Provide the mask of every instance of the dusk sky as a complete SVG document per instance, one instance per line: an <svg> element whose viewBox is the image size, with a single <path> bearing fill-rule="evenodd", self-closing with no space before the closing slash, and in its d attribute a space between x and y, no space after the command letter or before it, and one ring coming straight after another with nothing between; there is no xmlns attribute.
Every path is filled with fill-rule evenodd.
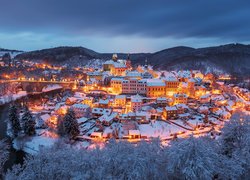
<svg viewBox="0 0 250 180"><path fill-rule="evenodd" d="M241 43L249 44L250 40L250 2L245 0L209 0L205 1L195 0L190 0L157 1L135 0L60 0L8 0L1 1L0 10L0 47L4 48L26 50L24 51L61 46L81 46L89 48L99 52L152 52L175 46L184 45L194 47L203 47L236 42Z"/></svg>

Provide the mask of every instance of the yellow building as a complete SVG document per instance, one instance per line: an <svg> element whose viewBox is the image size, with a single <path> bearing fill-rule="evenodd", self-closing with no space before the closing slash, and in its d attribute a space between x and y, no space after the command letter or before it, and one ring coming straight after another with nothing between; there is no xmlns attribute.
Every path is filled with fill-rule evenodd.
<svg viewBox="0 0 250 180"><path fill-rule="evenodd" d="M176 118L178 114L177 108L174 106L166 106L163 110L163 115L164 119L167 119L165 120L172 118Z"/></svg>
<svg viewBox="0 0 250 180"><path fill-rule="evenodd" d="M122 92L122 83L123 79L119 78L112 78L110 83L111 85L112 91L116 94L121 94Z"/></svg>
<svg viewBox="0 0 250 180"><path fill-rule="evenodd" d="M112 75L117 76L124 76L126 74L126 70L128 69L126 65L127 64L116 62L115 63L114 61L113 66L111 66L110 71Z"/></svg>
<svg viewBox="0 0 250 180"><path fill-rule="evenodd" d="M97 81L102 81L103 76L101 72L97 71L93 71L95 72L88 72L87 75L87 81L91 81L89 80L94 79Z"/></svg>
<svg viewBox="0 0 250 180"><path fill-rule="evenodd" d="M91 108L93 105L94 100L93 97L85 97L83 101L82 100L82 104L86 104L90 106Z"/></svg>
<svg viewBox="0 0 250 180"><path fill-rule="evenodd" d="M187 104L187 95L183 93L177 93L179 94L174 94L173 99L173 103L174 105L179 104Z"/></svg>
<svg viewBox="0 0 250 180"><path fill-rule="evenodd" d="M161 81L163 80L155 79L149 79L151 80L147 80L147 82L146 93L147 97L164 97L166 93L166 86L165 82Z"/></svg>
<svg viewBox="0 0 250 180"><path fill-rule="evenodd" d="M124 107L125 109L126 101L126 95L116 95L114 99L113 106L116 107Z"/></svg>
<svg viewBox="0 0 250 180"><path fill-rule="evenodd" d="M179 86L180 83L177 78L173 77L168 77L165 82L166 84L166 95L170 97L174 96L172 95L176 93L177 93Z"/></svg>

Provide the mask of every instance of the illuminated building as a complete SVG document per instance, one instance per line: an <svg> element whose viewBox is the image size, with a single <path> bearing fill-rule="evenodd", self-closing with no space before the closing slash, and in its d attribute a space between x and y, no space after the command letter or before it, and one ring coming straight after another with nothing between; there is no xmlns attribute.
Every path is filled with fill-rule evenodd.
<svg viewBox="0 0 250 180"><path fill-rule="evenodd" d="M204 76L204 80L206 80L213 81L214 79L214 75L211 73L209 73Z"/></svg>
<svg viewBox="0 0 250 180"><path fill-rule="evenodd" d="M106 61L103 65L103 71L111 71L111 67L113 66L114 61L113 60L110 60Z"/></svg>
<svg viewBox="0 0 250 180"><path fill-rule="evenodd" d="M112 78L110 82L111 87L114 93L119 94L123 93L122 92L123 86L123 79L121 78Z"/></svg>
<svg viewBox="0 0 250 180"><path fill-rule="evenodd" d="M94 98L92 97L84 97L84 100L81 102L84 104L86 104L90 106L91 107L92 107L94 100Z"/></svg>
<svg viewBox="0 0 250 180"><path fill-rule="evenodd" d="M178 79L172 76L171 77L167 77L165 81L166 85L166 95L171 97L171 95L172 97L174 93L177 93L180 82L179 83Z"/></svg>
<svg viewBox="0 0 250 180"><path fill-rule="evenodd" d="M115 76L124 76L127 69L128 69L126 65L127 64L116 62L114 62L110 69L111 74Z"/></svg>
<svg viewBox="0 0 250 180"><path fill-rule="evenodd" d="M143 102L143 97L138 94L137 95L131 96L131 110L134 112L139 111L137 110L141 109Z"/></svg>
<svg viewBox="0 0 250 180"><path fill-rule="evenodd" d="M210 96L211 96L209 93L201 96L200 95L199 101L200 99L200 103L206 103L210 102L210 98L211 100Z"/></svg>
<svg viewBox="0 0 250 180"><path fill-rule="evenodd" d="M117 54L114 54L112 58L112 60L110 60L106 61L103 65L103 71L110 71L111 74L115 76L123 76L125 75L127 70L131 69L131 60L130 62L129 57L128 55L128 60L118 60Z"/></svg>
<svg viewBox="0 0 250 180"><path fill-rule="evenodd" d="M206 94L206 89L207 91L206 86L205 88L202 84L201 86L196 86L195 89L195 98L199 99L200 97Z"/></svg>
<svg viewBox="0 0 250 180"><path fill-rule="evenodd" d="M122 83L122 93L127 94L146 94L146 92L147 80L130 79L128 80L123 80Z"/></svg>
<svg viewBox="0 0 250 180"><path fill-rule="evenodd" d="M161 107L165 107L167 104L167 98L165 97L158 97L156 100L157 105Z"/></svg>
<svg viewBox="0 0 250 180"><path fill-rule="evenodd" d="M163 116L166 120L172 118L176 118L178 113L177 112L177 108L174 106L166 106L163 111Z"/></svg>
<svg viewBox="0 0 250 180"><path fill-rule="evenodd" d="M203 79L204 77L204 75L199 71L192 71L194 78L198 78Z"/></svg>
<svg viewBox="0 0 250 180"><path fill-rule="evenodd" d="M114 99L113 106L116 107L125 107L126 103L126 95L116 95Z"/></svg>
<svg viewBox="0 0 250 180"><path fill-rule="evenodd" d="M183 93L176 93L178 94L174 94L173 99L173 103L174 105L179 104L187 104L187 95Z"/></svg>
<svg viewBox="0 0 250 180"><path fill-rule="evenodd" d="M92 72L88 72L87 75L87 81L91 81L89 80L94 79L97 81L102 81L102 76L103 78L102 72L96 71Z"/></svg>
<svg viewBox="0 0 250 180"><path fill-rule="evenodd" d="M194 78L190 78L189 80L188 78L187 84L188 82L187 90L186 94L191 97L194 97L195 95L195 82Z"/></svg>
<svg viewBox="0 0 250 180"><path fill-rule="evenodd" d="M87 111L90 110L89 105L83 104L74 104L72 107L72 108L75 113L76 118L80 118L86 115Z"/></svg>
<svg viewBox="0 0 250 180"><path fill-rule="evenodd" d="M98 103L100 108L109 108L111 104L111 101L108 99L100 99Z"/></svg>
<svg viewBox="0 0 250 180"><path fill-rule="evenodd" d="M134 139L140 138L141 136L140 131L138 130L129 130L128 134L129 136L129 138Z"/></svg>
<svg viewBox="0 0 250 180"><path fill-rule="evenodd" d="M149 79L151 80L147 80L147 84L146 91L147 91L146 93L147 97L160 97L165 96L166 92L166 86L164 81L157 79Z"/></svg>
<svg viewBox="0 0 250 180"><path fill-rule="evenodd" d="M137 71L128 71L126 74L125 78L128 79L139 79L137 80L142 79L142 73L141 73Z"/></svg>

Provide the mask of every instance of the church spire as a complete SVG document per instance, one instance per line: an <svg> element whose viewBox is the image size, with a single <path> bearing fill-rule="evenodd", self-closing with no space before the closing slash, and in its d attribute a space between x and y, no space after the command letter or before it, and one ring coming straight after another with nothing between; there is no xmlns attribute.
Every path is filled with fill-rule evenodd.
<svg viewBox="0 0 250 180"><path fill-rule="evenodd" d="M145 68L148 68L148 61L146 57L145 62L145 66L144 64Z"/></svg>

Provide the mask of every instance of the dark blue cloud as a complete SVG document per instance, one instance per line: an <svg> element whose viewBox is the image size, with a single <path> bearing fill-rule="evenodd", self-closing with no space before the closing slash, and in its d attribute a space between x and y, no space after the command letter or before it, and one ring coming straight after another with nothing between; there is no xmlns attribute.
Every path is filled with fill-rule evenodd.
<svg viewBox="0 0 250 180"><path fill-rule="evenodd" d="M0 10L0 20L1 24L0 33L19 33L23 32L42 33L48 33L57 36L75 36L101 36L105 37L128 36L133 36L149 38L165 38L169 37L178 39L187 38L215 38L223 40L227 40L241 42L246 42L250 41L250 25L249 21L250 13L250 2L245 0L209 0L205 1L195 0L189 1L171 0L167 1L157 0L153 1L141 0L106 0L102 1L98 0L26 0L22 1L18 0L1 1Z"/></svg>

